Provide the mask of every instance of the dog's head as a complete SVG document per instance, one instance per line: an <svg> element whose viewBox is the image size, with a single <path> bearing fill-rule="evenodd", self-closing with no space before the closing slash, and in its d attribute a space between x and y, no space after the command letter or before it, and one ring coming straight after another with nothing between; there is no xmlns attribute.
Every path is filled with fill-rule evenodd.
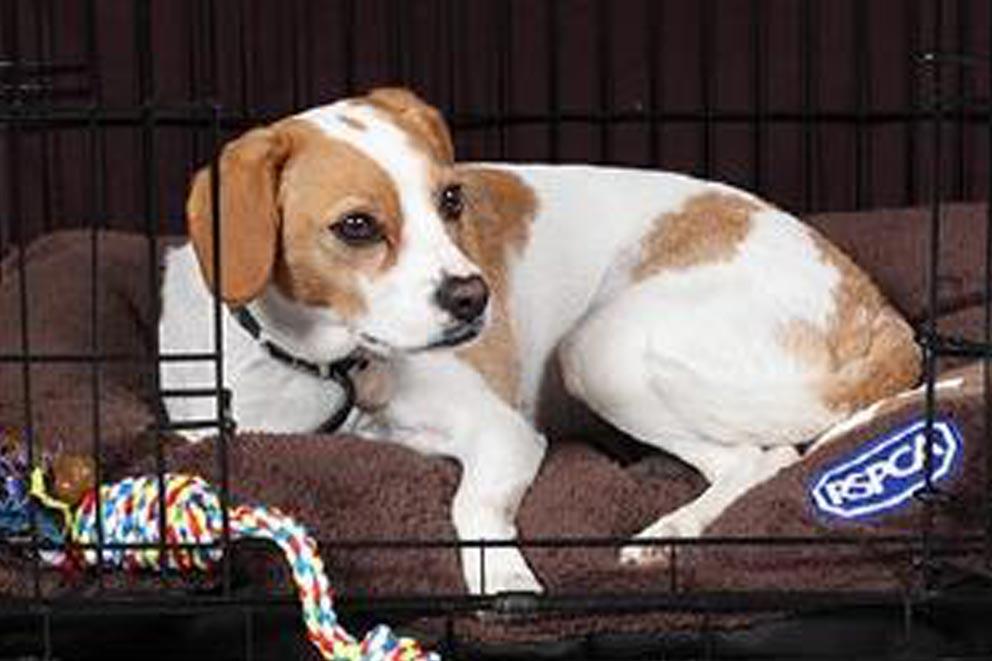
<svg viewBox="0 0 992 661"><path fill-rule="evenodd" d="M244 304L274 290L279 296L312 309L322 310L371 348L408 350L460 344L481 332L490 293L479 269L455 243L465 210L463 184L455 168L451 137L440 113L407 90L390 88L312 110L248 132L227 145L219 158L218 205L220 212L220 270L214 270L214 187L208 166L195 176L187 206L189 230L205 280L228 304Z"/></svg>

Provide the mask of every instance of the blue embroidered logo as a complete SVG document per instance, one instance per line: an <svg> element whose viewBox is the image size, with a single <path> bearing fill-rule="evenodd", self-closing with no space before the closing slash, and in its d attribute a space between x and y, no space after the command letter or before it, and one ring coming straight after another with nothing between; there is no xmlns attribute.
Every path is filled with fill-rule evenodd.
<svg viewBox="0 0 992 661"><path fill-rule="evenodd" d="M826 468L813 483L811 494L815 507L824 514L850 520L861 520L898 508L925 486L925 461L926 451L925 420L919 420L873 440L842 461ZM936 483L948 477L959 461L963 448L963 440L957 427L949 419L936 419L933 426L934 434L931 481Z"/></svg>

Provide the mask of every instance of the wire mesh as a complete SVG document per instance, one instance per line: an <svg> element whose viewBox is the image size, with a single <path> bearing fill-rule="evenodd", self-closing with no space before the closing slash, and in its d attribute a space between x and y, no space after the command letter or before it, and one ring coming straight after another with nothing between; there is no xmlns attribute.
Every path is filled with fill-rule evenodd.
<svg viewBox="0 0 992 661"><path fill-rule="evenodd" d="M85 3L68 9L53 0L5 0L0 6L0 141L6 161L0 191L0 254L12 254L20 286L20 348L0 355L0 365L20 366L29 463L35 459L32 366L80 362L90 366L92 397L92 453L101 479L101 373L107 365L124 361L148 372L160 397L210 397L216 400L216 418L176 424L159 415L152 428L160 495L168 468L161 438L172 430L206 428L218 430L217 472L223 505L229 500L229 395L224 389L220 297L215 297L213 350L187 354L163 354L153 336L144 354L119 353L100 343L99 232L112 227L139 229L147 239L147 286L154 298L159 290L160 237L181 227L184 185L193 165L214 157L225 139L247 127L384 82L410 84L445 108L461 152L474 159L616 162L684 170L732 182L803 211L929 202L928 313L920 333L926 356L927 467L932 463L938 360L952 356L984 359L986 430L992 426L989 360L992 355L991 270L986 270L984 336L979 340L944 336L937 328L942 204L945 199L984 199L992 189L992 115L986 97L992 90L992 69L984 58L956 55L990 50L992 12L975 2L923 0L898 4L899 31L885 41L880 37L895 4L806 0L783 7L771 0L720 2L503 1L481 4L442 0L418 4L398 0L276 3L256 1ZM941 559L981 547L992 561L992 506L985 535L950 539L935 536L926 516L920 534L872 540L919 556L927 594L796 592L701 593L679 590L678 555L688 545L864 544L863 538L714 538L652 542L673 549L667 589L656 594L340 597L344 612L449 617L444 651L462 655L450 616L484 610L505 613L777 612L842 606L904 608L907 633L917 608L961 599L939 593ZM34 598L0 605L0 623L29 614L41 658L60 658L53 642L54 617L77 613L95 617L236 612L244 658L254 658L259 615L295 608L291 598L242 598L231 591L230 526L225 515L221 542L225 560L220 594L173 595L163 574L163 593L131 600L104 593L102 569L96 597L48 599L41 591L38 530L31 534ZM90 348L85 354L40 353L32 348L25 248L35 236L79 220L90 230ZM157 369L162 361L209 361L215 365L215 387L183 392L162 390ZM471 547L483 554L507 541L321 540L324 549ZM536 548L619 547L627 539L569 537L520 541ZM712 634L703 626L693 652L708 658L720 655ZM219 173L215 157L211 165L214 233L219 236ZM166 557L165 498L159 498L159 558ZM67 168L63 155L82 144L86 168ZM885 76L877 44L899 45ZM938 488L929 483L923 495L929 508L942 507ZM992 269L992 214L986 230L986 266ZM116 548L103 540L99 499L96 551ZM112 159L133 163L130 173L111 172ZM839 155L824 145L838 135L847 146ZM737 96L723 90L736 78L748 83ZM850 103L832 103L830 92L840 85ZM843 26L843 40L828 28L831 21ZM221 273L219 248L214 255L214 273ZM781 60L793 62L795 71L780 69ZM988 30L976 28L984 10ZM970 137L986 136L980 149ZM992 494L991 451L987 473Z"/></svg>

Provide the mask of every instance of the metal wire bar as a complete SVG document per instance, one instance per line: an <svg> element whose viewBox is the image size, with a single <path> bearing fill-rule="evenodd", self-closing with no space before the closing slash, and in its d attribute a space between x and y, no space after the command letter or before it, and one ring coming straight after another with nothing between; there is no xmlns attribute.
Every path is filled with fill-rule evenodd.
<svg viewBox="0 0 992 661"><path fill-rule="evenodd" d="M707 113L689 110L670 110L653 113L634 109L624 109L611 112L560 110L556 113L518 112L503 117L497 113L459 112L449 116L449 123L456 131L488 130L504 124L508 126L547 126L551 123L597 125L606 121L614 126L624 124L701 124L720 125L753 124L758 121L780 125L799 124L808 121L818 125L868 125L903 124L926 121L931 117L931 112L919 109L878 110L861 116L850 111L818 110L807 115L800 110L769 110L760 114L749 111L714 109ZM140 128L143 112L129 108L101 108L94 114L86 108L61 107L49 109L42 120L36 111L26 109L17 117L25 131L84 128L92 121L102 128ZM160 104L155 107L156 127L208 129L213 119L200 107ZM220 126L225 131L246 129L282 118L282 114L266 112L242 113L226 110L221 113ZM968 99L961 121L969 124L984 125L988 103L986 98ZM0 109L0 122L11 122L16 115L9 109Z"/></svg>
<svg viewBox="0 0 992 661"><path fill-rule="evenodd" d="M39 151L40 159L39 169L41 194L41 225L44 232L52 231L52 204L53 183L52 172L51 143L56 134L45 132L40 137ZM35 43L39 58L43 57L42 52L47 51L46 22L43 18L47 2L37 1L30 5L34 7ZM47 108L43 105L38 110L43 118ZM45 55L50 57L50 51Z"/></svg>
<svg viewBox="0 0 992 661"><path fill-rule="evenodd" d="M248 20L247 15L250 9L257 9L257 3L243 2L237 4L236 21L236 28L238 36L238 57L239 73L238 80L239 84L240 110L242 114L248 113L251 106L250 97L250 77L248 72L252 69L251 58L255 50L248 47Z"/></svg>
<svg viewBox="0 0 992 661"><path fill-rule="evenodd" d="M102 353L100 314L101 301L98 284L98 273L100 262L100 233L105 224L106 216L105 178L106 144L103 134L92 122L87 132L90 170L89 194L90 248L90 316L89 323L91 336L90 353L97 356ZM90 365L93 426L91 442L95 483L101 484L103 479L102 444L102 412L101 399L102 363L94 360ZM95 113L102 100L102 92L97 74L98 38L95 0L87 0L85 33L87 57L93 67L90 76L92 103L91 109ZM104 539L102 494L98 491L94 494L97 549L101 556ZM104 585L103 566L96 568L98 592L102 592Z"/></svg>
<svg viewBox="0 0 992 661"><path fill-rule="evenodd" d="M292 38L285 40L289 42L290 60L289 68L290 72L292 107L297 108L302 107L304 97L301 79L301 70L303 66L301 54L301 41L305 39L309 31L300 29L299 15L301 11L301 0L291 0L285 4L288 34L298 35L297 38Z"/></svg>
<svg viewBox="0 0 992 661"><path fill-rule="evenodd" d="M473 67L468 66L471 61L470 54L470 33L472 22L472 11L481 11L482 5L477 3L466 3L455 0L458 11L453 14L449 28L454 31L450 35L451 51L459 65L452 68L453 81L457 84L452 89L457 94L454 98L458 101L460 107L471 109L477 107L474 91L473 82L475 78ZM491 128L499 125L499 118L490 115L492 120L486 127L479 127L484 139ZM474 139L473 148L479 142Z"/></svg>
<svg viewBox="0 0 992 661"><path fill-rule="evenodd" d="M513 102L513 91L512 82L514 73L513 62L513 15L512 0L503 0L499 5L498 42L495 50L497 63L496 71L497 91L498 125L498 155L501 160L508 160L510 153L510 137L508 127L503 120L512 112Z"/></svg>
<svg viewBox="0 0 992 661"><path fill-rule="evenodd" d="M410 595L337 595L335 605L338 610L352 614L368 613L430 617L483 612L521 612L535 614L638 614L652 612L719 614L775 612L798 612L827 608L840 609L847 607L903 609L907 603L935 608L939 606L992 606L989 595L981 593L917 595L903 591L741 590L727 591L612 593L554 593L520 599L520 595L508 594L492 595L432 594L429 600ZM7 615L36 611L40 606L55 614L86 614L98 619L142 614L171 615L201 614L245 609L295 613L300 607L294 595L250 596L225 597L203 594L195 600L156 593L141 593L132 597L108 597L101 600L101 608L93 609L91 599L62 597L35 603L17 599L4 600L0 605L0 614Z"/></svg>
<svg viewBox="0 0 992 661"><path fill-rule="evenodd" d="M66 74L87 73L90 69L88 56L86 61L80 61L68 60L62 61L58 58L42 60L30 60L24 59L12 60L0 60L0 78L5 78L15 71L17 75ZM9 25L10 29L16 29L17 23L11 22L18 19L10 19ZM11 2L11 6L16 3Z"/></svg>
<svg viewBox="0 0 992 661"><path fill-rule="evenodd" d="M199 53L200 51L196 36L197 30L196 12L200 4L198 0L187 0L184 7L187 24L185 32L186 38L186 54L187 62L186 83L187 91L186 100L188 105L193 106L200 97ZM198 130L191 130L186 133L188 139L189 159L194 162L200 162L200 136ZM157 118L158 124L163 126L161 112L161 104L159 104Z"/></svg>
<svg viewBox="0 0 992 661"><path fill-rule="evenodd" d="M596 7L596 43L598 67L598 107L606 114L612 113L614 105L612 87L613 59L613 49L612 36L613 28L611 7L613 3L603 0L598 0ZM599 137L599 158L601 163L609 163L612 159L612 135L611 124L607 121L603 121L598 125Z"/></svg>
<svg viewBox="0 0 992 661"><path fill-rule="evenodd" d="M933 341L937 336L937 314L939 287L940 234L942 187L942 133L943 111L939 104L933 104L931 122L931 204L927 250L926 287L928 312L925 324L925 339ZM934 425L936 413L936 379L938 364L938 354L931 342L925 341L923 345L924 355L925 420L924 486L920 495L930 496L935 493L932 477L934 461ZM932 564L933 560L932 537L933 532L934 498L926 496L923 501L924 510L921 537L923 545L922 569L924 586L928 589L934 588L935 574ZM934 64L933 59L924 57L922 64L927 65L930 88L936 98L942 93L942 67ZM938 2L934 22L934 48L940 50L942 33L941 6Z"/></svg>
<svg viewBox="0 0 992 661"><path fill-rule="evenodd" d="M355 0L342 0L342 13L339 32L344 60L344 90L346 95L351 96L356 91L356 66L355 43L355 22Z"/></svg>
<svg viewBox="0 0 992 661"><path fill-rule="evenodd" d="M984 412L985 489L985 566L992 569L992 351L983 357L982 365ZM984 296L983 307L984 313L982 335L985 346L992 347L992 204L986 203ZM986 196L992 196L992 105L988 110L988 120L985 127L986 135L985 151L986 155ZM992 66L985 66L987 88L992 91ZM987 34L992 35L992 10L987 15ZM987 45L992 48L992 43Z"/></svg>
<svg viewBox="0 0 992 661"><path fill-rule="evenodd" d="M153 357L147 354L97 353L88 354L78 353L48 353L42 354L22 353L0 353L0 363L16 363L35 364L58 363L87 363L91 362L112 363L130 363L147 364ZM169 362L199 362L215 360L216 356L213 352L189 352L187 353L160 353L157 359L158 363Z"/></svg>
<svg viewBox="0 0 992 661"><path fill-rule="evenodd" d="M100 231L103 220L104 201L100 192L103 188L101 177L102 173L99 163L101 158L98 131L94 126L89 135L91 186L92 192L90 222L90 316L89 320L90 336L90 350L95 354L101 351L100 329L101 330L99 311L101 304L98 282L100 255ZM90 365L92 407L91 411L92 419L91 451L93 459L95 484L101 484L103 478L101 440L102 436L101 423L102 410L101 405L101 379L102 363L94 360ZM102 495L98 489L95 494L95 513L97 548L101 548L104 541ZM102 567L98 567L98 584L101 590L103 586Z"/></svg>
<svg viewBox="0 0 992 661"><path fill-rule="evenodd" d="M158 242L159 226L157 210L157 194L155 189L157 161L156 156L156 108L154 102L155 81L152 42L151 9L149 0L136 0L133 31L134 47L138 62L136 85L136 93L141 105L140 157L142 178L142 201L145 226L147 277L147 293L151 300L156 300L159 293ZM161 440L159 415L154 415L151 429L154 440L154 459L157 478L159 560L165 557L166 545L165 461ZM158 363L159 350L157 333L151 333L150 338L148 369L152 372L152 395L157 402L160 389Z"/></svg>
<svg viewBox="0 0 992 661"><path fill-rule="evenodd" d="M984 342L978 342L961 337L937 334L931 336L925 333L920 335L921 340L932 350L935 357L948 357L982 359L986 359L992 356L992 346Z"/></svg>
<svg viewBox="0 0 992 661"><path fill-rule="evenodd" d="M648 86L646 114L652 119L647 120L649 137L648 166L657 167L661 165L662 151L662 133L660 123L654 118L658 115L664 95L664 79L659 72L659 50L664 43L660 33L664 22L665 0L646 0L646 12L644 44Z"/></svg>
<svg viewBox="0 0 992 661"><path fill-rule="evenodd" d="M647 537L634 539L626 536L557 536L503 539L411 538L358 538L318 540L318 547L338 551L356 551L370 549L389 551L415 551L439 549L489 549L510 548L533 549L570 549L616 548L626 546L669 547L704 549L760 547L794 549L849 547L867 548L879 552L884 549L894 553L919 550L922 543L919 534L903 533L867 537L850 534L771 536L764 535L742 536L721 536L692 538L670 537ZM935 533L930 539L938 553L945 555L966 555L981 551L985 536L979 533L952 535ZM146 542L105 542L101 547L106 550L127 550L136 551L159 550L158 541ZM81 551L98 551L100 546L96 543L61 544L39 539L38 548L44 550L63 550L69 548ZM193 550L204 551L223 548L223 540L211 542L169 543L168 551ZM23 544L0 539L0 548L23 548Z"/></svg>
<svg viewBox="0 0 992 661"><path fill-rule="evenodd" d="M216 120L211 135L211 146L214 154L210 166L210 183L211 195L213 244L212 267L214 276L213 302L214 366L216 418L210 422L217 430L217 459L220 475L220 489L219 496L222 520L222 536L224 553L222 570L224 595L230 594L231 584L231 568L228 550L231 545L229 507L230 502L229 438L233 428L229 420L229 398L224 381L223 277L222 265L222 231L221 178L219 162L220 128ZM215 106L214 112L219 114L219 107Z"/></svg>
<svg viewBox="0 0 992 661"><path fill-rule="evenodd" d="M397 27L397 42L399 49L400 83L415 86L417 82L415 77L418 70L419 61L417 57L420 46L418 42L417 25L414 15L415 4L408 2L399 2L396 14L399 20Z"/></svg>
<svg viewBox="0 0 992 661"><path fill-rule="evenodd" d="M486 591L486 570L487 566L486 561L487 540L483 539L478 540L479 568L479 574L478 583L480 592L485 593Z"/></svg>
<svg viewBox="0 0 992 661"><path fill-rule="evenodd" d="M701 119L700 134L701 176L708 178L712 174L714 153L712 103L712 88L714 76L713 57L714 34L720 13L714 11L713 0L699 0L698 5L700 14L698 20L699 39L698 48Z"/></svg>
<svg viewBox="0 0 992 661"><path fill-rule="evenodd" d="M802 35L800 42L802 46L801 60L802 110L804 117L802 124L801 152L802 173L803 209L808 212L812 209L814 196L813 181L814 128L815 122L811 119L814 107L816 72L816 50L815 33L813 28L815 15L818 7L813 0L803 0L800 19Z"/></svg>
<svg viewBox="0 0 992 661"><path fill-rule="evenodd" d="M193 17L196 27L193 33L197 38L197 49L200 74L198 92L195 98L190 100L193 104L213 97L217 89L217 36L214 26L214 0L197 0ZM293 47L295 50L296 44L294 39Z"/></svg>
<svg viewBox="0 0 992 661"><path fill-rule="evenodd" d="M446 117L450 118L454 115L459 104L458 89L457 64L459 60L456 40L457 28L457 15L462 4L455 0L446 0L444 15L447 17L444 25L445 31L447 62L447 84Z"/></svg>
<svg viewBox="0 0 992 661"><path fill-rule="evenodd" d="M855 56L853 60L854 71L852 76L855 81L855 111L859 119L854 128L855 148L854 191L855 208L863 208L872 201L867 198L867 192L872 190L872 134L867 123L864 119L870 111L871 103L871 93L868 81L872 66L870 44L868 37L870 16L869 11L869 3L853 0L855 19L854 43Z"/></svg>
<svg viewBox="0 0 992 661"><path fill-rule="evenodd" d="M454 619L451 614L447 614L445 618L443 645L441 650L444 655L457 657L458 653L458 639L456 635Z"/></svg>
<svg viewBox="0 0 992 661"><path fill-rule="evenodd" d="M566 121L561 112L559 74L559 55L560 13L559 0L546 0L546 35L547 49L546 53L547 67L548 109L545 123L548 128L548 157L550 162L554 163L560 161L560 126Z"/></svg>
<svg viewBox="0 0 992 661"><path fill-rule="evenodd" d="M906 2L906 23L904 49L908 61L905 65L904 91L905 107L919 110L920 105L917 93L919 70L913 63L920 51L920 26L921 0ZM903 139L905 147L905 175L903 189L903 200L906 205L916 203L918 196L917 155L917 138L919 130L919 122L915 119L904 122Z"/></svg>
<svg viewBox="0 0 992 661"><path fill-rule="evenodd" d="M216 388L187 388L185 389L164 389L160 391L160 395L163 399L174 398L204 398L208 397L217 398L217 392Z"/></svg>
<svg viewBox="0 0 992 661"><path fill-rule="evenodd" d="M920 542L919 535L908 533L899 535L880 535L867 538L863 536L849 535L767 536L721 536L694 538L662 537L633 539L625 536L571 536L534 538L471 540L445 539L387 539L379 538L361 539L353 538L344 540L336 539L322 540L319 545L324 548L343 550L355 550L365 548L413 550L435 548L477 548L484 545L488 548L608 548L624 546L677 547L742 547L751 546L774 547L845 546L877 547L898 545L904 548L915 548ZM981 543L983 537L978 534L966 535L935 535L930 538L936 544L962 546Z"/></svg>
<svg viewBox="0 0 992 661"><path fill-rule="evenodd" d="M88 92L87 88L83 86L64 86L56 88L46 82L25 82L17 84L6 84L0 85L0 100L7 102L18 102L29 100L36 103L56 101L62 99L71 99L81 97L85 97Z"/></svg>
<svg viewBox="0 0 992 661"><path fill-rule="evenodd" d="M219 59L217 23L216 18L216 0L201 0L196 4L201 11L200 20L202 26L201 33L205 41L206 63L206 81L201 98L211 99L216 95L218 88L218 65Z"/></svg>
<svg viewBox="0 0 992 661"><path fill-rule="evenodd" d="M955 149L953 189L955 193L956 199L966 199L970 180L965 177L968 150L966 144L965 125L957 116L953 126L954 130ZM971 37L969 22L965 18L971 14L969 0L957 0L955 15L956 38L955 49L957 53L969 53L971 49ZM958 67L956 74L956 94L960 99L968 96L973 69L969 67ZM962 107L957 110L958 115L964 111Z"/></svg>
<svg viewBox="0 0 992 661"><path fill-rule="evenodd" d="M21 183L18 176L21 159L21 138L18 117L21 104L14 104L11 110L11 118L8 122L7 141L7 164L9 206L12 219L11 240L14 247L18 281L19 341L21 354L30 353L31 343L29 330L30 326L28 306L28 280L25 260L26 238L23 217L24 209L21 192ZM21 388L23 399L23 416L28 465L37 466L39 455L36 451L31 368L26 362L21 365ZM20 46L17 28L20 20L19 1L14 0L7 5L6 25L8 29L5 37L10 59L15 64L10 73L16 83L21 75L17 66L20 56ZM39 543L38 517L34 514L31 518L30 548L34 560L32 564L32 591L36 599L41 599L40 566L36 551Z"/></svg>
<svg viewBox="0 0 992 661"><path fill-rule="evenodd" d="M678 553L679 545L670 545L668 548L669 564L668 569L669 581L669 588L671 592L676 592L678 589Z"/></svg>
<svg viewBox="0 0 992 661"><path fill-rule="evenodd" d="M751 0L750 11L750 47L751 51L750 72L750 85L752 97L752 111L754 118L750 125L752 134L751 139L751 188L755 193L760 195L764 189L764 160L766 144L765 132L766 120L766 91L765 82L767 75L766 38L763 28L765 22L766 0ZM804 55L810 47L807 42L801 41ZM806 58L802 57L802 62L806 63Z"/></svg>
<svg viewBox="0 0 992 661"><path fill-rule="evenodd" d="M704 614L701 626L701 631L703 639L703 658L707 661L714 658L715 648L716 647L710 618L709 618L708 613Z"/></svg>
<svg viewBox="0 0 992 661"><path fill-rule="evenodd" d="M393 81L404 81L404 71L403 36L400 14L402 0L389 0L387 5L388 9L387 19L383 22L382 26L387 47L389 62L389 76Z"/></svg>
<svg viewBox="0 0 992 661"><path fill-rule="evenodd" d="M60 217L64 213L66 196L65 187L65 172L66 172L63 148L63 140L61 135L55 134L53 138L52 151L52 161L54 165L55 191L55 198L56 206L54 213ZM57 4L54 0L49 0L47 5L48 13L47 19L51 24L49 42L48 59L55 59L57 55L57 46L62 43L62 37L59 31L59 22L57 18L56 8Z"/></svg>

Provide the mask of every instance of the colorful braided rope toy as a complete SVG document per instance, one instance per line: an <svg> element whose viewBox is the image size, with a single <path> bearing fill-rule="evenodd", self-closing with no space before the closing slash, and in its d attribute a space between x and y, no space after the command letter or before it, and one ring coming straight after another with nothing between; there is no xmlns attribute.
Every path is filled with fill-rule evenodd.
<svg viewBox="0 0 992 661"><path fill-rule="evenodd" d="M424 651L414 639L396 636L385 624L375 627L359 642L339 625L333 607L332 594L316 544L301 524L275 508L240 506L229 511L229 530L231 539L268 539L279 546L289 563L302 605L303 617L309 639L326 659L357 661L434 661L440 658L436 653ZM101 514L104 544L152 544L158 542L159 484L156 476L140 476L100 487ZM166 544L212 544L223 535L223 512L217 492L203 478L167 473L164 477L166 504ZM95 488L84 495L74 513L68 513L68 538L79 544L95 544L97 539L96 495ZM173 548L165 550L165 566L184 571L209 568L221 559L220 549ZM102 563L128 569L159 568L159 548L123 549L102 550ZM45 560L56 566L66 566L78 561L68 554L47 552ZM32 477L32 495L44 501L49 500L37 470ZM98 564L97 551L90 549L80 555L87 565Z"/></svg>

